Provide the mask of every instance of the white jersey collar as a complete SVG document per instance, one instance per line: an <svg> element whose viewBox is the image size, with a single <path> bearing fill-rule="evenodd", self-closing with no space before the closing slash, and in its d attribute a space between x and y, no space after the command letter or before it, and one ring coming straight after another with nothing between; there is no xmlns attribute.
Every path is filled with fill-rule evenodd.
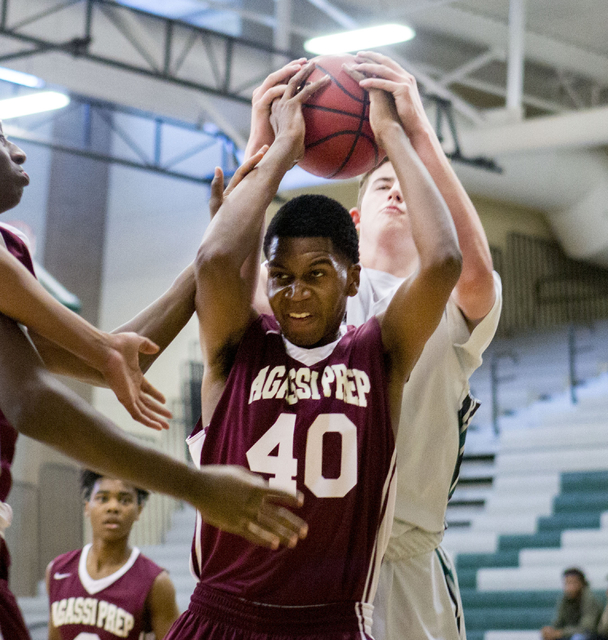
<svg viewBox="0 0 608 640"><path fill-rule="evenodd" d="M307 366L312 366L328 357L333 351L338 343L347 332L346 324L342 324L339 329L340 333L339 337L333 342L319 347L307 349L293 344L282 335L282 338L287 352L290 357Z"/></svg>
<svg viewBox="0 0 608 640"><path fill-rule="evenodd" d="M92 579L88 573L86 566L88 554L93 544L89 543L82 550L80 558L78 572L80 581L85 589L89 594L93 595L105 589L110 586L126 573L134 564L140 554L140 550L136 547L134 547L129 558L126 563L111 575L98 579Z"/></svg>

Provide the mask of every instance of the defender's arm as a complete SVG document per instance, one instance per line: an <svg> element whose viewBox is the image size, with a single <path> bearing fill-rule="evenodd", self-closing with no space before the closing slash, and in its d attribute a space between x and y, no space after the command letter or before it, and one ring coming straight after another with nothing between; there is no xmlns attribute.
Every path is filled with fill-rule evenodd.
<svg viewBox="0 0 608 640"><path fill-rule="evenodd" d="M402 388L428 339L432 335L440 320L451 292L459 277L462 261L454 226L446 205L428 172L414 150L397 117L392 96L378 89L371 89L370 94L370 120L376 136L391 160L403 192L411 225L413 238L419 255L419 266L416 273L399 288L381 320L383 341L390 360L391 384L395 392L395 399L401 397Z"/></svg>
<svg viewBox="0 0 608 640"><path fill-rule="evenodd" d="M470 329L474 328L491 310L495 300L495 292L492 271L492 260L487 239L475 207L453 169L425 112L415 78L389 57L376 52L365 52L358 53L356 69L370 77L361 83L362 87L384 89L393 95L400 120L416 152L445 200L455 225L462 256L462 271L453 293L455 301L464 314Z"/></svg>
<svg viewBox="0 0 608 640"><path fill-rule="evenodd" d="M203 518L214 526L242 536L258 544L274 548L281 544L294 547L298 537L305 535L305 523L281 505L299 506L300 500L285 492L270 489L262 478L240 467L218 466L205 466L198 471L153 449L141 445L123 434L121 430L56 380L43 365L35 350L15 322L0 314L0 408L17 431L42 442L73 458L87 467L147 489L164 493L188 502L201 512Z"/></svg>

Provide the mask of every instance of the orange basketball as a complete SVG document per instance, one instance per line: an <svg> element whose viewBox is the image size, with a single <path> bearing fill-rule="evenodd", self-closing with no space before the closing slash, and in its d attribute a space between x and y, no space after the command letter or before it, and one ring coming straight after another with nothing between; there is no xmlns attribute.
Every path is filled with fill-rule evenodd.
<svg viewBox="0 0 608 640"><path fill-rule="evenodd" d="M314 94L302 107L306 125L305 146L305 154L299 165L308 172L324 178L344 179L360 175L373 168L387 155L376 143L369 121L369 95L342 68L343 63L354 62L354 56L348 54L320 56L313 59L317 66L308 79L311 82L327 74L331 77L331 83Z"/></svg>

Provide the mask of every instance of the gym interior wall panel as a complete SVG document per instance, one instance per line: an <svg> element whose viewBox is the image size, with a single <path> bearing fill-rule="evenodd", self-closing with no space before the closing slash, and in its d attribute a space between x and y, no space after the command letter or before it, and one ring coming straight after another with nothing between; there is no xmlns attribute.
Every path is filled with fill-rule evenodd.
<svg viewBox="0 0 608 640"><path fill-rule="evenodd" d="M83 525L82 520L83 504L80 493L79 478L79 470L76 466L51 463L46 463L41 467L38 495L39 521L39 547L38 576L43 578L45 569L49 562L58 555L80 547L83 543Z"/></svg>
<svg viewBox="0 0 608 640"><path fill-rule="evenodd" d="M6 542L11 555L10 586L15 596L32 596L36 594L37 584L40 578L39 571L39 529L38 490L36 486L27 482L14 481L9 501L13 509L13 522L6 532Z"/></svg>
<svg viewBox="0 0 608 640"><path fill-rule="evenodd" d="M65 286L79 297L82 303L81 315L94 324L98 323L106 217L108 183L110 166L106 163L61 152L53 151L48 190L48 207L44 254L44 267ZM82 108L65 113L54 121L54 133L57 138L70 143L76 135L82 135L86 114ZM95 137L96 149L109 150L111 132L105 124L93 120L91 135Z"/></svg>
<svg viewBox="0 0 608 640"><path fill-rule="evenodd" d="M209 219L207 204L209 191L206 186L115 165L111 170L100 313L100 327L106 330L110 330L126 322L165 292L178 275L194 258ZM193 351L200 357L200 351L192 345L198 341L198 324L194 318L147 373L148 379L167 396L169 402L179 397L181 390L181 369ZM108 390L96 389L94 405L126 429L142 434L151 432L133 421Z"/></svg>

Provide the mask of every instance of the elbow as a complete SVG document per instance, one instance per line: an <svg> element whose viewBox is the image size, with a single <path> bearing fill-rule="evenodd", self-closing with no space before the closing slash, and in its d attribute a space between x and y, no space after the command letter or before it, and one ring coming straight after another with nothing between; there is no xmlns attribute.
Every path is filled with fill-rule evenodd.
<svg viewBox="0 0 608 640"><path fill-rule="evenodd" d="M449 285L450 290L454 288L461 275L463 267L463 260L462 253L457 245L444 253L437 262L434 269L439 279Z"/></svg>
<svg viewBox="0 0 608 640"><path fill-rule="evenodd" d="M194 262L195 276L198 281L202 277L208 278L216 276L219 277L224 274L233 267L231 256L226 252L221 250L220 248L207 246L203 243L199 248Z"/></svg>
<svg viewBox="0 0 608 640"><path fill-rule="evenodd" d="M10 405L3 411L12 426L21 434L37 439L41 417L44 413L44 408L47 404L49 387L45 380L46 376L42 375L35 375L21 386L20 393L15 395L11 400Z"/></svg>

